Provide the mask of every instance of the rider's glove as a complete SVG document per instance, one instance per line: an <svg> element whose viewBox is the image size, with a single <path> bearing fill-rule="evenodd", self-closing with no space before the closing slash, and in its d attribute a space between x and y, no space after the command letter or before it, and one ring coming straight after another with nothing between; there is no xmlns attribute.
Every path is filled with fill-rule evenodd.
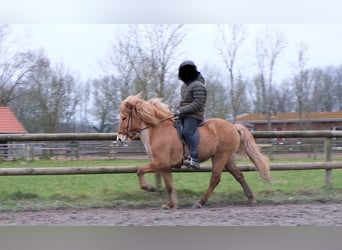
<svg viewBox="0 0 342 250"><path fill-rule="evenodd" d="M174 113L174 117L178 118L180 115L180 111L178 110Z"/></svg>

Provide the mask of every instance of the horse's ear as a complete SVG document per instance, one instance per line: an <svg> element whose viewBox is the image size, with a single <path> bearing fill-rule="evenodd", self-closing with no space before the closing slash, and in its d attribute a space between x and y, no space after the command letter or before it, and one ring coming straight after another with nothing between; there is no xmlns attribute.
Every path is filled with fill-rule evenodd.
<svg viewBox="0 0 342 250"><path fill-rule="evenodd" d="M125 105L128 109L132 109L132 105L133 106L131 103L127 102L126 101Z"/></svg>

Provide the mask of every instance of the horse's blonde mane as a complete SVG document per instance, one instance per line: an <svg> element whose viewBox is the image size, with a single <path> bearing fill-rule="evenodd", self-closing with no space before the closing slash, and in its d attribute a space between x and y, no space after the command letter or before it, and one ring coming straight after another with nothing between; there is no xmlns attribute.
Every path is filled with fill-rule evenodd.
<svg viewBox="0 0 342 250"><path fill-rule="evenodd" d="M164 119L168 117L172 114L167 104L163 103L161 98L152 98L147 101L143 100L140 96L141 95L137 95L133 96L128 97L123 101L121 110L125 109L126 104L132 105L135 109L139 117L144 120L147 124L152 125L157 125L161 119Z"/></svg>
<svg viewBox="0 0 342 250"><path fill-rule="evenodd" d="M171 115L171 112L167 104L163 103L162 100L164 99L160 98L152 98L148 100L149 103L156 108L159 112L163 113L167 116Z"/></svg>

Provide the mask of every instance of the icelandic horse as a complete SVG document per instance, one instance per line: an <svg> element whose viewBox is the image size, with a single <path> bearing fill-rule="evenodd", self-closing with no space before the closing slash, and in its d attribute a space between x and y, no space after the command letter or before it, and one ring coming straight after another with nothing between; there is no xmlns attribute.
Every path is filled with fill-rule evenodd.
<svg viewBox="0 0 342 250"><path fill-rule="evenodd" d="M147 164L138 168L137 173L141 189L148 191L155 191L155 188L145 181L144 174L154 172L162 175L170 201L161 207L169 209L178 207L177 197L172 178L172 168L181 168L184 154L184 148L174 124L173 116L167 105L161 102L161 99L153 98L147 101L142 99L138 96L130 96L123 101L120 106L120 119L117 139L119 143L139 138L143 143L150 160ZM221 177L221 173L225 168L240 183L250 205L255 205L256 201L254 195L246 182L242 173L236 165L233 157L235 152L239 150L247 155L254 164L261 176L266 181L270 181L271 177L270 172L270 168L267 159L259 150L252 135L246 127L240 124L234 125L223 119L213 118L205 121L204 125L198 128L200 136L198 148L200 160L202 162L211 158L212 162L212 173L209 185L205 193L198 202L193 205L194 208L201 208L206 203L214 189L219 184Z"/></svg>

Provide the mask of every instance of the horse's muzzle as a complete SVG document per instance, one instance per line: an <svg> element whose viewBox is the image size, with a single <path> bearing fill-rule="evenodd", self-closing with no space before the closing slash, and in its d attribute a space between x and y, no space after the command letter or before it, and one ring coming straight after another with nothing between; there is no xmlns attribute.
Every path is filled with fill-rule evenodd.
<svg viewBox="0 0 342 250"><path fill-rule="evenodd" d="M127 144L128 136L124 134L120 133L119 132L116 139L118 144L118 145L125 144Z"/></svg>

